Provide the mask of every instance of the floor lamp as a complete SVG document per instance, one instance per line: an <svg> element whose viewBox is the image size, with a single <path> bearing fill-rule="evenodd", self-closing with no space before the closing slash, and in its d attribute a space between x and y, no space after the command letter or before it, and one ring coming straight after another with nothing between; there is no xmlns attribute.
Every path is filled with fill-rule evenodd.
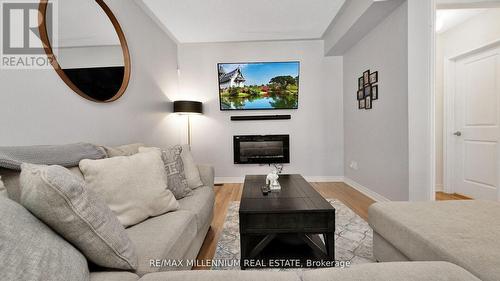
<svg viewBox="0 0 500 281"><path fill-rule="evenodd" d="M175 101L174 103L174 107L173 112L182 115L187 115L188 117L188 126L187 130L188 136L188 143L190 149L191 147L191 121L190 116L195 114L198 115L203 113L203 107L201 102L195 101Z"/></svg>

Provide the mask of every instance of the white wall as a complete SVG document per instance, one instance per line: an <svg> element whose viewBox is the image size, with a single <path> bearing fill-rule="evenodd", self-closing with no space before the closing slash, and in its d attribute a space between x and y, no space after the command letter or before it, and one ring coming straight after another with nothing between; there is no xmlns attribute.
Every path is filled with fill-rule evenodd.
<svg viewBox="0 0 500 281"><path fill-rule="evenodd" d="M500 9L489 9L484 13L474 17L459 25L438 35L437 40L436 65L436 124L435 128L436 142L436 186L442 189L443 181L443 120L444 116L443 109L444 85L444 62L446 59L483 46L496 40L500 40Z"/></svg>
<svg viewBox="0 0 500 281"><path fill-rule="evenodd" d="M59 77L54 70L0 70L0 145L58 144L85 141L103 144L118 144L140 141L158 145L180 142L178 136L172 133L178 131L178 122L167 112L170 110L169 97L174 95L178 88L177 77L177 45L131 0L105 0L120 23L127 39L131 54L132 72L129 86L123 97L117 101L109 104L99 104L88 101L75 94Z"/></svg>
<svg viewBox="0 0 500 281"><path fill-rule="evenodd" d="M179 47L180 75L181 94L177 98L199 100L204 102L204 115L193 118L193 137L192 150L198 161L214 164L217 178L232 181L242 178L246 174L266 173L271 170L268 166L248 165L233 165L232 135L245 134L291 134L291 164L285 167L285 173L298 173L318 179L324 179L343 175L342 66L341 57L323 57L323 42L319 40L312 41L276 42L198 44L184 44ZM285 61L296 60L301 61L299 109L268 112L240 111L228 112L219 110L217 63L227 62ZM288 121L262 121L234 122L230 121L230 115L246 115L259 113L276 114L292 114L292 119Z"/></svg>
<svg viewBox="0 0 500 281"><path fill-rule="evenodd" d="M405 2L344 55L344 156L345 177L391 200L408 200L409 195L408 186L408 80L408 49L407 6ZM366 69L379 72L379 100L373 102L373 110L359 110L356 96L358 84L358 79ZM358 162L358 170L350 168L351 161Z"/></svg>

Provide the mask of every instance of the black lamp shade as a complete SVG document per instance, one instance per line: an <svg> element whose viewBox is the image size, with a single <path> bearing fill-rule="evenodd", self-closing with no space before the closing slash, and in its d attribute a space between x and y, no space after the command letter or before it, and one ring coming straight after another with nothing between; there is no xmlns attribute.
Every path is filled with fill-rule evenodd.
<svg viewBox="0 0 500 281"><path fill-rule="evenodd" d="M174 104L174 110L173 108L174 113L185 114L202 114L203 110L202 103L197 101L175 101Z"/></svg>

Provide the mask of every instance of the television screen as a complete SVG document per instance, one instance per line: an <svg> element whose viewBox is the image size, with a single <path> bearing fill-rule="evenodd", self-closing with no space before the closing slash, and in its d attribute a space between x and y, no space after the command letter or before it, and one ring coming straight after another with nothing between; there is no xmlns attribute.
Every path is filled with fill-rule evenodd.
<svg viewBox="0 0 500 281"><path fill-rule="evenodd" d="M262 62L260 63L218 63L219 88L220 110L261 110L284 109L298 109L299 82L300 62Z"/></svg>

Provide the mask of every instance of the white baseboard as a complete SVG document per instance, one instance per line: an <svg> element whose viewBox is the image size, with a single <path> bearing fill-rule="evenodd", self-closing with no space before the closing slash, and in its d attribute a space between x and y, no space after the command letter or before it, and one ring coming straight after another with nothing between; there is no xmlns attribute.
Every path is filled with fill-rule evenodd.
<svg viewBox="0 0 500 281"><path fill-rule="evenodd" d="M391 201L383 196L360 184L351 179L345 177L339 176L305 176L304 178L309 182L343 182L348 185L367 196L374 200L378 202L386 202ZM244 183L244 177L215 177L215 184L234 183ZM437 186L435 190L439 191Z"/></svg>
<svg viewBox="0 0 500 281"><path fill-rule="evenodd" d="M217 184L232 183L243 183L244 181L244 177L215 177L214 181L216 185Z"/></svg>
<svg viewBox="0 0 500 281"><path fill-rule="evenodd" d="M392 201L385 197L360 184L351 179L344 177L344 183L348 185L372 199L377 202L385 202Z"/></svg>
<svg viewBox="0 0 500 281"><path fill-rule="evenodd" d="M436 184L435 187L435 191L438 192L444 192L444 188L443 184Z"/></svg>
<svg viewBox="0 0 500 281"><path fill-rule="evenodd" d="M305 180L309 182L342 182L344 181L344 177L340 176L304 176Z"/></svg>
<svg viewBox="0 0 500 281"><path fill-rule="evenodd" d="M343 182L344 178L341 176L304 176L305 179L309 182ZM244 181L244 177L215 177L214 182L216 183L214 184L235 183L243 183Z"/></svg>

